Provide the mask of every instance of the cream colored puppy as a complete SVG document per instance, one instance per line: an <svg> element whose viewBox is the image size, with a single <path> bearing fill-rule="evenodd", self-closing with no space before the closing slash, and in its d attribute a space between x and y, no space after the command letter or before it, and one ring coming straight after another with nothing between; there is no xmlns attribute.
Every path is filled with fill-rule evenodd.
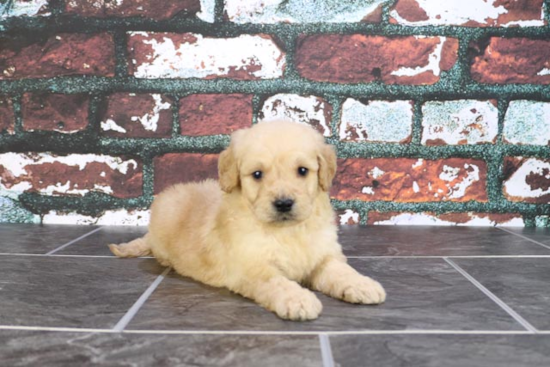
<svg viewBox="0 0 550 367"><path fill-rule="evenodd" d="M208 180L204 182L174 185L156 197L151 208L151 219L147 236L128 243L110 246L111 252L120 257L132 257L153 254L162 265L172 267L180 274L215 287L225 287L255 301L284 319L309 320L317 318L322 310L322 303L308 288L351 303L378 304L385 301L385 291L379 283L359 273L347 264L338 241L335 220L328 193L336 168L336 156L332 146L325 144L323 137L309 126L283 121L258 124L232 134L230 146L221 153L219 160L219 182Z"/></svg>

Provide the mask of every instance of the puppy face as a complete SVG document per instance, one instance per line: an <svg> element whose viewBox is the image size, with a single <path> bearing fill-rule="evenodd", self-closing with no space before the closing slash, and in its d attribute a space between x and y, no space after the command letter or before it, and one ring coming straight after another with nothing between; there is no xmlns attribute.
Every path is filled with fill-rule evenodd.
<svg viewBox="0 0 550 367"><path fill-rule="evenodd" d="M336 167L336 157L332 147L324 143L323 137L310 127L291 122L279 122L260 123L249 129L239 131L233 134L230 147L221 154L219 164L220 185L225 192L238 191L256 216L262 222L285 225L303 221L311 215L315 200L320 192L328 192Z"/></svg>

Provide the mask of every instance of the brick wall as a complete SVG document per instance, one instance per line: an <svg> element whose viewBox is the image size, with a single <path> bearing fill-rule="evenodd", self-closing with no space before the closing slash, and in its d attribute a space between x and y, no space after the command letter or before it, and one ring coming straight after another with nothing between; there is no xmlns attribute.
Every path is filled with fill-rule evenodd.
<svg viewBox="0 0 550 367"><path fill-rule="evenodd" d="M216 156L228 143L232 130L283 117L315 126L338 149L339 169L331 195L342 223L385 224L459 224L547 226L550 207L550 0L464 0L460 2L417 0L312 1L196 0L0 0L0 222L144 224L153 195L172 183L216 176Z"/></svg>

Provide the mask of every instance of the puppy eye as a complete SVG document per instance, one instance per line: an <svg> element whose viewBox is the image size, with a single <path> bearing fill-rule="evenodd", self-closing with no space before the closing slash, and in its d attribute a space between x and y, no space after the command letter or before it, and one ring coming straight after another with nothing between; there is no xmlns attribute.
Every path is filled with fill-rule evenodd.
<svg viewBox="0 0 550 367"><path fill-rule="evenodd" d="M254 171L252 175L254 179L259 180L261 179L263 175L262 171Z"/></svg>
<svg viewBox="0 0 550 367"><path fill-rule="evenodd" d="M298 170L298 174L301 176L306 176L308 172L308 169L304 167L299 167Z"/></svg>

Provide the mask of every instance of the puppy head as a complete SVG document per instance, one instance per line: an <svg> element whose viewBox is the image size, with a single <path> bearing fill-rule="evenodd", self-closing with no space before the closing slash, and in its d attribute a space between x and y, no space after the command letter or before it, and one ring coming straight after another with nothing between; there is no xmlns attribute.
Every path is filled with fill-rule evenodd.
<svg viewBox="0 0 550 367"><path fill-rule="evenodd" d="M325 144L323 137L310 126L284 121L260 123L248 129L237 131L232 135L230 147L220 154L219 167L220 187L227 192L236 192L242 196L258 219L264 222L278 224L290 224L302 221L311 215L315 200L319 194L329 190L336 170L336 155L332 146Z"/></svg>

